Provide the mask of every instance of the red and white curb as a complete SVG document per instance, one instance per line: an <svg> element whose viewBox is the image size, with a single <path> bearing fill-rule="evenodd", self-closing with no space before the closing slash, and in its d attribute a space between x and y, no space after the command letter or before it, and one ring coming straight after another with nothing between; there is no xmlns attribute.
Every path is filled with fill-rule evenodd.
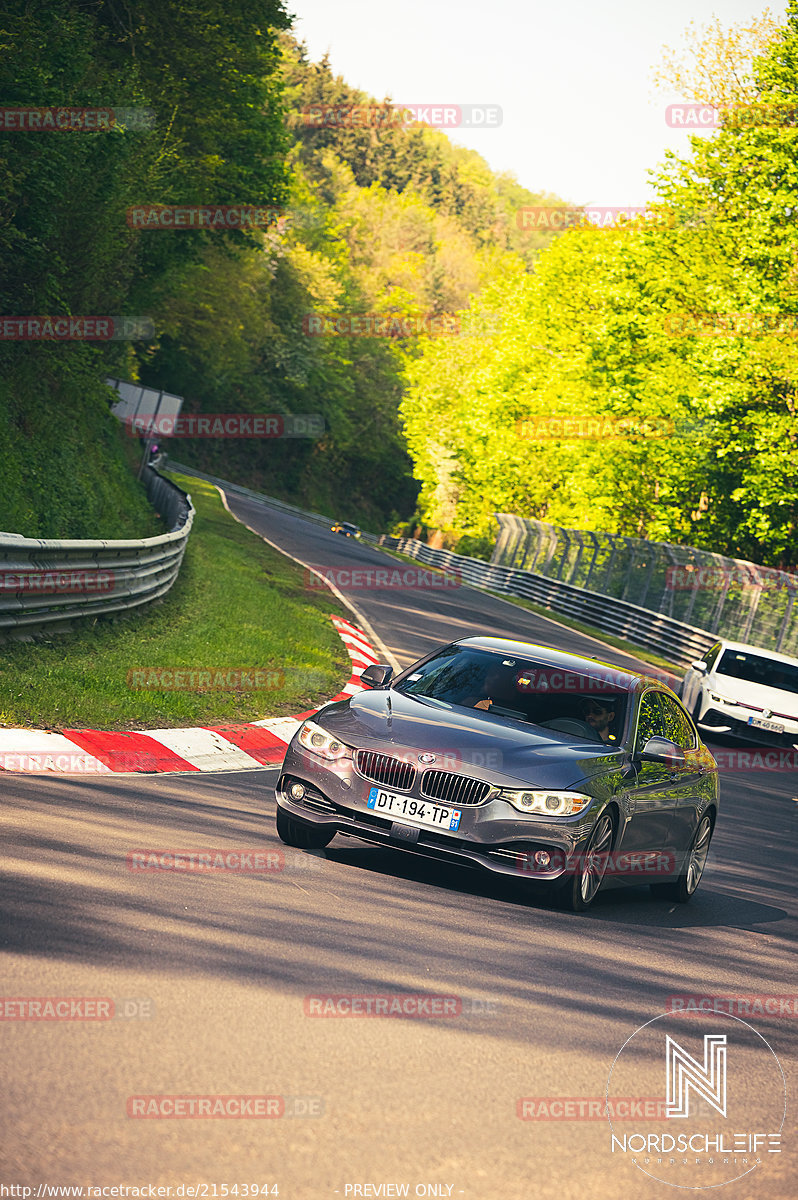
<svg viewBox="0 0 798 1200"><path fill-rule="evenodd" d="M281 763L287 746L302 721L316 713L315 709L291 717L269 718L247 724L122 732L109 732L81 729L66 729L59 733L24 729L0 729L0 770L16 773L98 774L250 770ZM362 690L358 677L366 667L380 660L365 632L352 622L333 616L332 621L351 658L352 673L344 688L333 700L344 699Z"/></svg>

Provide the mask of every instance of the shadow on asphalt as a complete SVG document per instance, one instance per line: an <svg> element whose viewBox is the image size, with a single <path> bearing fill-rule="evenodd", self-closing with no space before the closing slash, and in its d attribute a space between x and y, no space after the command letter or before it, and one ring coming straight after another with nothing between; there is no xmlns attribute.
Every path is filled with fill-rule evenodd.
<svg viewBox="0 0 798 1200"><path fill-rule="evenodd" d="M421 989L500 997L502 1010L490 1021L473 1019L480 1035L529 1041L533 1016L543 1007L564 1015L572 1006L626 1026L631 1011L664 1012L669 994L712 989L711 981L728 979L730 938L699 936L708 928L732 935L734 972L739 979L788 978L794 950L781 926L788 916L778 899L792 895L792 871L775 851L787 844L792 808L773 798L761 824L775 848L765 887L754 864L746 866L757 821L731 821L714 843L706 880L690 905L675 906L654 898L647 887L606 890L586 915L566 914L524 885L394 851L336 840L325 854L306 855L280 846L274 826L274 799L265 781L252 774L245 779L210 777L193 780L188 794L184 780L97 781L91 786L54 779L35 787L19 787L19 804L7 803L7 816L21 827L7 842L3 868L0 946L8 952L83 966L127 968L148 975L157 1009L158 975L230 980L280 991L297 998L322 991L357 994ZM163 871L144 873L129 871L126 857L133 849L284 849L287 868L271 877L230 872L213 876ZM574 1050L589 1045L591 1025L561 1021L549 1041Z"/></svg>
<svg viewBox="0 0 798 1200"><path fill-rule="evenodd" d="M587 913L573 914L561 909L553 888L492 876L475 868L452 866L397 850L356 846L350 849L338 838L324 852L327 859L384 876L420 883L424 886L497 901L518 908L554 912L565 920L596 922L601 920L626 925L684 929L706 927L734 928L752 931L759 926L788 919L789 915L784 909L713 889L706 876L689 904L676 904L657 898L647 885L620 882L604 885ZM706 874L711 875L711 861Z"/></svg>

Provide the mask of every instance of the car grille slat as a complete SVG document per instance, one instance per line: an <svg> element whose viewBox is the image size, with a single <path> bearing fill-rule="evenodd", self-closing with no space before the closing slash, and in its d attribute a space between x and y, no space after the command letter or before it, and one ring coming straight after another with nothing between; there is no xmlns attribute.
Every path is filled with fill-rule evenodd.
<svg viewBox="0 0 798 1200"><path fill-rule="evenodd" d="M474 806L483 802L491 789L491 785L481 780L451 772L433 769L425 771L422 777L420 790L423 796L457 806Z"/></svg>
<svg viewBox="0 0 798 1200"><path fill-rule="evenodd" d="M390 755L373 751L357 750L355 754L355 764L360 774L370 781L401 791L410 791L415 781L416 771L414 766Z"/></svg>

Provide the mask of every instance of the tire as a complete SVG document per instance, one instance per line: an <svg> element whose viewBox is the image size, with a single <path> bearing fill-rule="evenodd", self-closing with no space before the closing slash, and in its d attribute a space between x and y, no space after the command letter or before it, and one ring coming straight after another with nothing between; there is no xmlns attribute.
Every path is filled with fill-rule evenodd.
<svg viewBox="0 0 798 1200"><path fill-rule="evenodd" d="M562 907L571 912L584 912L591 906L602 882L606 871L608 856L611 851L615 828L611 813L605 810L598 818L583 851L580 855L581 866L574 875L569 877L561 889L560 896Z"/></svg>
<svg viewBox="0 0 798 1200"><path fill-rule="evenodd" d="M698 727L699 720L699 716L702 706L702 696L700 691L699 691L690 712L693 721Z"/></svg>
<svg viewBox="0 0 798 1200"><path fill-rule="evenodd" d="M652 892L656 897L680 903L687 903L695 893L702 877L708 854L714 826L710 815L706 814L700 821L687 854L685 869L676 880L669 882L658 882L650 885Z"/></svg>
<svg viewBox="0 0 798 1200"><path fill-rule="evenodd" d="M335 836L335 829L331 831L324 827L318 828L296 821L278 805L276 819L277 833L284 844L304 850L321 849L327 846Z"/></svg>

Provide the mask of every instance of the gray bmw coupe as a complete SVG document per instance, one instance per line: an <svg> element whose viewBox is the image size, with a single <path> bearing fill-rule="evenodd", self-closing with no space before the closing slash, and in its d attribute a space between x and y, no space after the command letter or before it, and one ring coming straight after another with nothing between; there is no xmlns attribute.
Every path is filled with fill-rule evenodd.
<svg viewBox="0 0 798 1200"><path fill-rule="evenodd" d="M370 690L328 705L302 724L288 747L276 789L278 835L287 844L305 849L324 848L337 834L555 887L565 907L578 912L590 907L602 883L614 876L649 884L661 897L685 903L694 893L702 875L719 807L717 765L676 695L658 680L590 659L515 640L472 636L432 652L394 678L390 666L370 666L360 678Z"/></svg>

